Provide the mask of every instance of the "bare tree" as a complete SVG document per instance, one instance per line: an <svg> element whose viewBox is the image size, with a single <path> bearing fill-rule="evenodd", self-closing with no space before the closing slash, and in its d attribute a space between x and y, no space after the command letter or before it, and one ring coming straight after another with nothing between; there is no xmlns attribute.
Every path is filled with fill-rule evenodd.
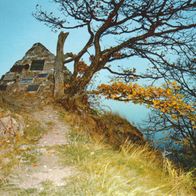
<svg viewBox="0 0 196 196"><path fill-rule="evenodd" d="M68 33L64 33L62 31L59 35L58 39L56 55L55 62L55 72L54 76L55 80L54 95L55 98L58 99L63 97L64 95L64 63L64 54L63 50L64 46L64 43L68 35Z"/></svg>
<svg viewBox="0 0 196 196"><path fill-rule="evenodd" d="M67 92L71 96L81 93L89 83L96 72L105 69L116 75L140 78L145 78L160 79L159 73L163 65L169 66L173 65L168 60L167 56L168 52L174 52L178 54L185 51L187 49L191 50L191 44L193 43L195 35L193 29L196 25L194 22L194 13L196 4L195 0L108 0L52 0L59 7L55 12L44 11L39 5L34 14L35 18L44 23L54 30L60 30L70 31L74 30L78 31L78 35L80 35L80 28L85 29L89 35L89 37L84 46L77 54L69 53L64 60L64 65L72 61L74 69ZM132 70L122 71L125 67L125 64L120 64L122 59L130 59L136 57L147 59L156 70L156 72L149 74L137 74ZM89 55L90 60L87 64L86 70L82 73L78 71L82 60ZM121 72L117 71L114 62L118 62L121 67Z"/></svg>
<svg viewBox="0 0 196 196"><path fill-rule="evenodd" d="M170 145L168 145L168 150L172 152L178 162L182 163L186 168L194 167L196 158L196 130L195 132L196 125L194 120L190 120L187 116L179 116L175 119L171 118L171 116L161 112L157 110L153 110L153 112L151 113L147 122L148 126L147 125L148 134L154 134L158 132L162 134L163 132L163 138L166 137ZM177 61L176 65L170 66L172 67L163 66L161 71L160 69L160 74L164 74L165 83L174 79L180 87L179 92L180 94L184 95L184 101L190 104L191 103L196 103L196 83L195 85L196 77L196 63L195 59L190 57L189 60L182 59ZM173 145L174 141L177 144ZM193 104L193 107L196 106Z"/></svg>

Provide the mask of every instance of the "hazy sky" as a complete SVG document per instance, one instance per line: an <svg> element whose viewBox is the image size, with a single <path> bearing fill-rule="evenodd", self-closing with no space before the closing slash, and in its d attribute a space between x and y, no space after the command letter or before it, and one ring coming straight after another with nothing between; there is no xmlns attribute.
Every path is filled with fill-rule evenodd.
<svg viewBox="0 0 196 196"><path fill-rule="evenodd" d="M0 0L0 76L9 70L14 63L18 60L22 58L27 50L36 42L40 42L46 46L51 52L55 53L56 43L58 34L51 31L48 27L41 23L37 21L33 18L32 13L35 9L36 4L40 3L46 7L52 7L48 0ZM114 101L105 101L104 103L110 106L114 110L112 111L118 112L133 122L138 123L142 122L147 116L147 111L145 107L131 104L127 103L118 103ZM65 50L72 51L77 51L80 47L82 43L81 37L84 41L85 37L81 30L80 35L74 33L70 34L66 42Z"/></svg>

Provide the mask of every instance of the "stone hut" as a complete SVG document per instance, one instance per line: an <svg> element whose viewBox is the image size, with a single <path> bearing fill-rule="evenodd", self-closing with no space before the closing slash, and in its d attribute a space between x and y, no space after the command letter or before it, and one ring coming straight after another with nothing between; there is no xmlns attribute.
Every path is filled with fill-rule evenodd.
<svg viewBox="0 0 196 196"><path fill-rule="evenodd" d="M50 52L47 48L40 43L35 43L32 47L32 48L28 50L23 58L15 63L11 68L10 71L3 75L0 81L0 91L13 92L17 93L18 92L37 93L52 92L54 84L54 71L55 55ZM70 73L65 67L65 71L66 79L68 79L70 75Z"/></svg>

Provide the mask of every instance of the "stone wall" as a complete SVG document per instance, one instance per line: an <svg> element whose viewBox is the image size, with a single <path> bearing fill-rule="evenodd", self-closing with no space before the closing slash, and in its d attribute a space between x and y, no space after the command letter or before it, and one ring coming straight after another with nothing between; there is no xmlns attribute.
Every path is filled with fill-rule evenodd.
<svg viewBox="0 0 196 196"><path fill-rule="evenodd" d="M53 92L54 82L54 73L55 55L50 52L47 48L40 43L35 43L32 47L32 48L28 50L22 59L17 61L11 68L9 72L8 72L1 78L0 83L0 90L2 94L2 92L11 93L21 93L19 92L36 93L34 92L41 94L45 93L48 95L52 93ZM70 78L70 71L66 69L64 70L66 80Z"/></svg>

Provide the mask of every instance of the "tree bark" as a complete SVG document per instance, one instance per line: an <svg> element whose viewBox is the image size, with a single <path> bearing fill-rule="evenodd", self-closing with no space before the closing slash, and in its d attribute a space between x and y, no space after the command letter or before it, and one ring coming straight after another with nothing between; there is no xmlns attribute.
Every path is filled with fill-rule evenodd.
<svg viewBox="0 0 196 196"><path fill-rule="evenodd" d="M69 33L67 33L61 32L58 37L57 47L56 52L55 64L54 69L54 98L58 100L59 99L61 99L64 95L64 52L63 50L65 41Z"/></svg>

